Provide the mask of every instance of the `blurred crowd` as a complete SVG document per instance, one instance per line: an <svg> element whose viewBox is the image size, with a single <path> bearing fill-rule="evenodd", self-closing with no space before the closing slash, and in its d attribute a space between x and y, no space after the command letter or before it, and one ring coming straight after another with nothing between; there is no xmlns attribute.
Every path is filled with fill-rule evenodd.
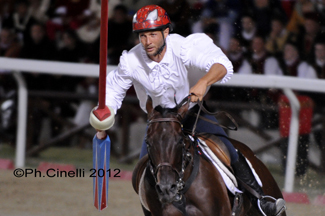
<svg viewBox="0 0 325 216"><path fill-rule="evenodd" d="M171 18L174 28L174 32L186 36L192 33L203 32L209 35L215 42L229 57L233 63L236 73L270 74L296 76L307 78L325 78L324 58L325 0L319 0L162 0L154 2L146 0L112 0L109 4L110 8L108 30L108 56L109 64L118 65L120 53L124 50L128 50L138 42L137 36L132 34L132 17L136 10L147 4L154 3L163 7ZM55 60L69 62L98 63L99 55L100 11L100 0L0 0L0 56L44 60Z"/></svg>
<svg viewBox="0 0 325 216"><path fill-rule="evenodd" d="M141 7L148 4L158 4L166 10L172 21L174 32L184 36L194 33L206 33L220 47L233 63L235 73L242 74L260 74L293 76L302 78L325 79L325 0L159 0L155 1L143 0L109 0L108 42L108 64L118 65L121 52L129 49L139 42L137 36L132 33L132 18L135 12ZM6 57L44 60L54 60L66 62L98 63L99 59L100 14L100 0L0 0L0 57ZM96 93L97 80L92 78L79 78L64 76L41 75L36 73L24 73L28 88L32 90L46 90ZM277 102L279 93L273 91L251 90L243 92L234 90L236 100L254 100L259 97L258 102L268 101ZM3 94L15 86L12 78L3 72L0 72L0 94ZM56 112L64 116L75 116L77 111L69 111L68 102L49 105ZM325 100L315 93L312 97L321 106Z"/></svg>
<svg viewBox="0 0 325 216"><path fill-rule="evenodd" d="M236 73L247 74L267 74L297 76L307 78L325 78L324 59L325 0L161 0L153 2L146 0L113 0L109 2L108 47L108 63L114 65L118 64L121 51L129 49L139 42L136 35L132 34L132 15L141 7L147 4L154 3L163 7L169 15L172 21L175 33L186 36L192 33L203 32L210 36L221 49L226 53L233 63ZM99 55L100 14L100 0L0 0L0 56L44 60L55 60L69 62L98 63ZM39 88L49 87L51 82L45 82ZM34 84L31 88L37 88Z"/></svg>

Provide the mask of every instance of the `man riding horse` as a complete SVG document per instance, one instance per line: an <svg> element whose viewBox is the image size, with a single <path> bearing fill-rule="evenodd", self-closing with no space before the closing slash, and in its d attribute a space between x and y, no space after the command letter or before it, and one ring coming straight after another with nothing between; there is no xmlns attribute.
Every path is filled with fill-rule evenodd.
<svg viewBox="0 0 325 216"><path fill-rule="evenodd" d="M233 73L233 68L232 64L223 52L213 42L206 34L192 34L185 38L177 34L169 34L172 30L171 22L165 10L158 6L154 5L150 5L141 8L133 17L133 32L137 33L141 42L128 52L124 51L121 56L118 68L107 75L106 96L106 102L115 114L120 107L127 90L133 85L139 99L141 108L146 112L146 106L147 95L152 98L153 108L159 105L165 108L171 108L175 107L175 102L180 103L185 96L191 94L190 112L198 109L197 101L202 100L212 84L216 82L223 83L227 82L231 77ZM199 119L196 126L196 132L204 132L218 135L227 147L230 153L231 163L236 178L245 183L262 197L264 196L263 190L258 183L244 157L238 152L227 138L227 135L221 127ZM274 201L270 201L264 198L259 199L246 190L245 192L254 206L264 212L264 215L277 215L285 206L284 200L280 198ZM195 117L189 116L182 122L185 129L192 129L195 121ZM147 146L144 140L141 151L140 158L147 154ZM200 115L213 121L217 121L215 117L201 112ZM106 137L105 131L98 131L97 138ZM257 207L259 202L261 208Z"/></svg>

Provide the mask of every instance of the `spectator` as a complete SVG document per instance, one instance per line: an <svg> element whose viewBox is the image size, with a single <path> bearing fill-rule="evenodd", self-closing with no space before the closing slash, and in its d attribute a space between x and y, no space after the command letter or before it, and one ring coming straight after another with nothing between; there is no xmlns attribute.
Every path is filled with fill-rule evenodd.
<svg viewBox="0 0 325 216"><path fill-rule="evenodd" d="M252 53L250 56L250 62L252 66L254 74L275 75L283 75L280 65L276 59L267 52L265 45L265 41L263 36L257 34L252 41ZM277 102L279 94L278 90L272 89L267 90L259 89L253 89L250 93L250 99L257 102L265 105L269 104L273 104ZM267 129L274 128L278 128L278 117L277 111L270 110L272 111L263 112L259 113L260 119L259 123L261 128Z"/></svg>
<svg viewBox="0 0 325 216"><path fill-rule="evenodd" d="M208 31L216 35L217 40L218 40L217 44L224 50L228 50L229 41L231 36L234 32L233 24L237 18L239 9L239 0L208 0L204 5L200 20L194 24L192 28L192 32L196 33L197 32L204 32Z"/></svg>
<svg viewBox="0 0 325 216"><path fill-rule="evenodd" d="M1 29L6 21L8 22L9 19L7 18L11 17L11 15L14 9L14 1L12 0L0 0L0 31L1 33Z"/></svg>
<svg viewBox="0 0 325 216"><path fill-rule="evenodd" d="M322 26L322 29L324 29L325 25L325 0L319 0L315 3L316 5L316 11L317 13L320 17L320 22Z"/></svg>
<svg viewBox="0 0 325 216"><path fill-rule="evenodd" d="M15 125L16 116L17 114L15 108L17 104L15 100L16 90L16 82L11 71L0 69L0 137L3 141L8 140L8 142L14 143L14 136L11 134L14 134L16 128ZM20 44L16 41L14 32L7 28L3 28L0 32L0 57L18 57L21 49ZM12 104L9 107L8 104ZM6 102L7 106L4 105Z"/></svg>
<svg viewBox="0 0 325 216"><path fill-rule="evenodd" d="M281 16L285 16L285 12L282 8L279 0L252 0L251 3L250 8L246 9L255 15L256 26L260 34L264 35L262 36L266 36L269 34L271 27L271 18L276 14L280 15Z"/></svg>
<svg viewBox="0 0 325 216"><path fill-rule="evenodd" d="M285 24L283 19L279 17L273 17L271 23L271 31L267 38L266 43L266 48L268 52L275 56L279 58L282 57L282 53L284 45L287 39L289 34L285 27Z"/></svg>
<svg viewBox="0 0 325 216"><path fill-rule="evenodd" d="M87 62L89 58L87 56L84 49L83 49L82 45L78 39L77 35L76 35L75 31L71 30L67 30L63 33L62 38L62 48L59 50L58 55L58 59L59 61L68 62Z"/></svg>
<svg viewBox="0 0 325 216"><path fill-rule="evenodd" d="M253 73L252 68L248 60L240 39L236 37L232 37L230 40L229 47L227 54L228 58L232 62L233 68L234 73L241 74L251 74ZM215 90L215 96L211 96L213 99L229 101L244 102L248 101L250 98L249 99L247 95L251 91L246 88L245 89L241 88L234 87L230 88L224 88L220 87L218 88L214 87L212 90L212 94Z"/></svg>
<svg viewBox="0 0 325 216"><path fill-rule="evenodd" d="M307 13L306 15L305 13L304 31L302 31L298 37L300 41L302 52L305 55L303 56L306 60L308 58L313 59L314 57L313 46L316 38L320 35L321 31L319 20L319 15L316 13Z"/></svg>
<svg viewBox="0 0 325 216"><path fill-rule="evenodd" d="M297 34L299 33L300 29L304 24L305 20L305 18L304 14L312 12L316 11L315 10L315 6L313 2L309 0L297 0L295 4L294 9L290 18L289 22L287 26L288 31Z"/></svg>
<svg viewBox="0 0 325 216"><path fill-rule="evenodd" d="M240 36L243 43L244 49L245 47L245 52L251 51L250 50L252 38L256 35L257 31L256 25L255 22L253 15L246 13L241 18L241 31L239 35Z"/></svg>
<svg viewBox="0 0 325 216"><path fill-rule="evenodd" d="M101 7L100 3L96 0L91 0L90 3L90 10L91 14L90 16L91 18L82 26L77 29L76 32L80 40L84 43L89 44L89 46L94 46L94 44L99 37L100 33L100 27L101 11Z"/></svg>
<svg viewBox="0 0 325 216"><path fill-rule="evenodd" d="M89 9L90 13L88 21L77 29L76 32L79 39L83 44L89 54L90 59L88 59L92 62L98 63L99 61L99 44L101 16L101 5L99 1L95 0L90 0L90 7ZM112 2L110 2L110 7L112 6ZM109 13L109 17L113 15ZM111 33L110 29L109 31L109 35Z"/></svg>
<svg viewBox="0 0 325 216"><path fill-rule="evenodd" d="M128 12L127 8L123 5L117 5L114 9L112 18L109 20L108 25L109 32L108 33L108 54L109 64L112 64L117 65L119 62L120 55L122 54L122 51L130 48L130 37L132 34L132 23L128 18L127 12Z"/></svg>
<svg viewBox="0 0 325 216"><path fill-rule="evenodd" d="M0 56L5 57L18 57L20 53L21 47L17 40L13 31L7 28L3 28L0 33Z"/></svg>
<svg viewBox="0 0 325 216"><path fill-rule="evenodd" d="M206 28L208 29L206 29L202 32L204 33L208 36L213 40L213 43L217 45L218 44L217 39L215 32L210 29ZM223 51L225 52L224 49Z"/></svg>
<svg viewBox="0 0 325 216"><path fill-rule="evenodd" d="M250 57L250 62L252 66L253 70L253 73L257 74L274 75L283 75L283 73L277 60L267 52L265 45L265 41L263 36L259 35L255 35L252 41L251 50L252 48L252 53Z"/></svg>
<svg viewBox="0 0 325 216"><path fill-rule="evenodd" d="M57 57L55 45L46 38L44 26L36 23L32 25L30 32L30 38L31 38L30 42L25 44L22 49L20 56L22 58L28 59L43 60L53 60ZM23 73L29 90L45 90L50 88L52 81L53 76L45 74L34 73L28 72L30 73Z"/></svg>
<svg viewBox="0 0 325 216"><path fill-rule="evenodd" d="M229 48L228 53L228 57L232 63L233 65L234 73L243 74L253 74L252 67L246 57L245 58L244 50L241 43L240 39L236 38L237 37L232 37L230 40Z"/></svg>
<svg viewBox="0 0 325 216"><path fill-rule="evenodd" d="M58 60L65 62L76 62L74 63L83 62L87 62L90 58L85 52L85 50L82 45L79 41L76 34L73 30L68 30L63 33L62 37L63 48L60 49L58 53ZM54 76L55 80L51 88L57 91L57 90L71 92L75 92L79 83L85 79L75 77L65 76ZM65 102L60 101L56 107L57 113L61 113L61 115L68 117L73 117L74 113L69 105Z"/></svg>
<svg viewBox="0 0 325 216"><path fill-rule="evenodd" d="M136 13L138 9L143 7L147 5L148 5L149 0L115 0L112 8L119 4L123 4L129 9L129 13L128 14L132 16ZM112 3L110 0L110 8L112 4ZM109 12L111 15L113 11L109 11ZM156 2L158 2L157 0Z"/></svg>
<svg viewBox="0 0 325 216"><path fill-rule="evenodd" d="M74 31L70 30L67 30L67 31L63 33L63 48L61 48L58 52L58 59L59 61L68 62L76 62L74 63L82 62L86 62L87 57L86 56L85 51L82 47L78 41L78 39ZM75 92L76 89L78 84L83 80L82 78L66 76L55 76L54 79L52 87L51 85L52 90L58 91ZM64 109L59 109L63 111L64 113ZM69 112L70 116L71 112Z"/></svg>
<svg viewBox="0 0 325 216"><path fill-rule="evenodd" d="M283 9L285 13L287 18L290 18L293 12L295 4L297 0L281 0L281 6Z"/></svg>
<svg viewBox="0 0 325 216"><path fill-rule="evenodd" d="M73 62L77 63L82 62L87 62L89 58L88 58L82 45L78 40L76 33L72 30L65 30L62 35L62 48L58 52L58 60L65 62ZM78 85L86 79L81 77L56 75L52 77L52 82L49 86L50 90L56 91L69 92L76 92ZM56 114L61 116L65 118L73 118L76 113L75 109L76 108L72 107L73 102L64 100L57 99L59 100L52 100L51 108ZM63 125L52 122L52 134L56 135L63 129Z"/></svg>
<svg viewBox="0 0 325 216"><path fill-rule="evenodd" d="M54 60L56 57L56 48L54 43L48 40L46 36L45 28L46 27L41 24L36 23L31 26L30 33L30 38L31 38L30 42L24 45L22 49L21 56L23 58L29 59L48 60Z"/></svg>
<svg viewBox="0 0 325 216"><path fill-rule="evenodd" d="M313 78L313 79L317 78L317 76L316 72L313 67L306 62L301 60L299 53L298 45L293 41L288 40L290 41L287 41L284 47L283 58L285 67L284 68L284 74L288 76L292 76L302 78Z"/></svg>
<svg viewBox="0 0 325 216"><path fill-rule="evenodd" d="M56 0L56 2L57 10L61 10L64 15L63 18L63 25L65 25L72 29L76 29L86 22L89 18L90 12L90 0Z"/></svg>
<svg viewBox="0 0 325 216"><path fill-rule="evenodd" d="M18 43L12 30L11 30L7 28L3 28L0 33L0 57L9 57L14 58L18 57L20 52L21 48L20 44ZM8 71L0 69L0 96L3 95L7 94L7 93L15 88L15 82L13 78L11 73L7 73Z"/></svg>
<svg viewBox="0 0 325 216"><path fill-rule="evenodd" d="M47 39L43 24L35 23L30 27L30 36L31 40L23 46L20 57L26 59L49 60L54 60L56 57L56 48L54 44ZM39 99L35 100L31 99L33 105L29 107L28 112L28 123L29 121L28 132L29 134L27 142L29 147L37 143L42 126L42 121L46 118L46 114L39 107L45 107L50 110L52 103L45 100ZM52 75L37 73L31 71L27 73L23 73L26 82L29 90L45 91L51 90L51 85L53 85L54 76Z"/></svg>
<svg viewBox="0 0 325 216"><path fill-rule="evenodd" d="M311 63L313 67L316 71L319 79L325 79L325 35L323 34L316 39L314 46L315 57ZM324 130L325 126L324 122L320 123L321 127L317 126L313 132L314 132L314 137L322 152L322 157L324 157L325 145L325 137ZM316 107L321 108L319 107L324 108L325 101L325 97L324 93L319 93L315 92L313 93L309 93L309 96L314 100ZM322 161L324 161L324 158L322 158Z"/></svg>
<svg viewBox="0 0 325 216"><path fill-rule="evenodd" d="M45 23L43 24L47 24L50 20L55 19L58 15L56 12L58 6L57 5L57 1L55 0L41 0L41 2L39 8L39 12L37 12L41 14L37 15L37 20L40 19L42 19L38 21L42 23L44 19Z"/></svg>
<svg viewBox="0 0 325 216"><path fill-rule="evenodd" d="M189 20L190 20L190 6L187 0L162 0L157 4L160 6L165 9L167 13L172 21L173 27L173 32L185 36L189 35L191 32Z"/></svg>
<svg viewBox="0 0 325 216"><path fill-rule="evenodd" d="M7 18L3 25L8 28L12 28L14 29L19 41L22 43L28 43L30 38L29 37L30 26L36 21L32 18L32 16L31 11L29 6L29 2L26 0L17 0L15 5L15 9L13 14Z"/></svg>
<svg viewBox="0 0 325 216"><path fill-rule="evenodd" d="M310 65L300 59L299 52L297 42L290 40L285 43L283 57L285 64L284 71L285 75L297 77L302 78L313 78L313 79L317 78L316 72ZM309 138L310 132L307 132L300 129L298 143L297 163L296 172L297 176L300 176L306 173L307 168L308 164L308 156ZM286 164L286 158L288 146L288 139L287 137L281 147L284 156L282 164L284 168ZM303 107L301 112L304 113L307 106L307 100L309 102L308 106L312 106L310 98L303 95L305 103ZM305 120L300 117L300 119L302 122Z"/></svg>
<svg viewBox="0 0 325 216"><path fill-rule="evenodd" d="M323 34L321 34L316 40L314 46L314 52L315 58L313 58L310 62L310 63L316 72L318 78L321 79L325 79L325 35ZM317 107L324 107L325 101L324 93L319 93L315 92L313 93L308 93L313 99L314 100Z"/></svg>
<svg viewBox="0 0 325 216"><path fill-rule="evenodd" d="M325 79L325 36L323 33L315 42L314 47L315 53L315 57L313 61L311 61L312 66L313 66L317 73L318 78L323 79Z"/></svg>
<svg viewBox="0 0 325 216"><path fill-rule="evenodd" d="M49 18L46 14L50 6L51 0L29 0L30 2L30 8L32 16L37 22L42 23L46 23L46 20L47 22Z"/></svg>
<svg viewBox="0 0 325 216"><path fill-rule="evenodd" d="M51 9L53 14L51 19L47 23L47 33L50 40L56 40L60 37L60 33L68 29L71 30L75 30L77 29L89 21L92 17L92 13L90 9L91 5L91 0L56 0L53 4Z"/></svg>

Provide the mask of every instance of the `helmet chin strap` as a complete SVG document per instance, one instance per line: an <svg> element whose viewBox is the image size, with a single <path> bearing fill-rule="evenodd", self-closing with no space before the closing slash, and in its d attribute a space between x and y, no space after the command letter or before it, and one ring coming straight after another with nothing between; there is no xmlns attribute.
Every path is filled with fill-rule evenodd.
<svg viewBox="0 0 325 216"><path fill-rule="evenodd" d="M165 30L161 30L161 31L163 38L164 43L163 44L157 51L154 55L155 56L160 55L162 52L165 46L166 46L164 34L163 31Z"/></svg>

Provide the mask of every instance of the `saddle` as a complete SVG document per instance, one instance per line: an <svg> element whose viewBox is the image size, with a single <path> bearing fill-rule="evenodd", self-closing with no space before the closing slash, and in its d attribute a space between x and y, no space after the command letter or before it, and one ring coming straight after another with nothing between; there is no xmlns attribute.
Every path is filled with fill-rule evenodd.
<svg viewBox="0 0 325 216"><path fill-rule="evenodd" d="M230 155L228 150L224 143L218 138L218 136L211 134L206 134L198 136L199 139L204 141L204 142L208 147L221 162L233 173L233 171L231 167ZM133 188L137 194L139 194L139 190L141 178L149 160L148 155L145 155L144 157L139 160L134 169L132 177L132 182Z"/></svg>
<svg viewBox="0 0 325 216"><path fill-rule="evenodd" d="M198 137L199 139L204 141L205 143L214 154L226 167L232 171L231 164L230 155L228 150L224 143L215 135L213 134L205 134L203 135L199 135Z"/></svg>

